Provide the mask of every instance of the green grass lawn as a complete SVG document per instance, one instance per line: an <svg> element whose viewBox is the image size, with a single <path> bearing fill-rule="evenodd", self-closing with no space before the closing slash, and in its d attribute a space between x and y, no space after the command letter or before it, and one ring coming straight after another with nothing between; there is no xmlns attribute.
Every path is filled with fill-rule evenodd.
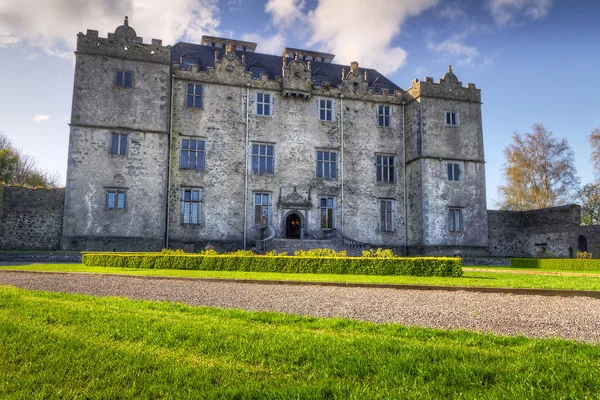
<svg viewBox="0 0 600 400"><path fill-rule="evenodd" d="M112 399L117 398L227 398L315 398L367 399L372 398L449 398L574 399L597 398L600 391L600 346L569 341L513 338L465 332L403 327L397 324L378 324L339 319L325 319L261 312L251 312L187 306L179 304L29 291L0 285L0 397L13 399L72 398Z"/></svg>
<svg viewBox="0 0 600 400"><path fill-rule="evenodd" d="M124 268L98 267L88 267L81 264L33 264L31 265L10 266L0 267L0 270L8 270L15 269L22 270L64 272L101 273L134 275L178 277L265 280L283 280L317 282L338 282L425 285L524 288L579 290L600 290L600 277L553 275L533 275L490 272L472 272L466 271L461 278L441 277L387 276L355 275L308 274L282 273L268 273L233 271L210 271Z"/></svg>

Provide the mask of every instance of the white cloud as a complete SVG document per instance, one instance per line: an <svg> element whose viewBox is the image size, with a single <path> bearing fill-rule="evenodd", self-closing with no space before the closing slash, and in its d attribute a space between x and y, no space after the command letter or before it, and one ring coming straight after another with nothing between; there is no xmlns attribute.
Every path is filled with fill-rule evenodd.
<svg viewBox="0 0 600 400"><path fill-rule="evenodd" d="M488 0L488 6L497 25L504 26L522 14L530 18L535 20L544 18L549 12L553 4L553 0Z"/></svg>
<svg viewBox="0 0 600 400"><path fill-rule="evenodd" d="M37 114L33 117L33 121L38 122L48 121L50 119L50 115Z"/></svg>
<svg viewBox="0 0 600 400"><path fill-rule="evenodd" d="M107 32L113 32L117 26L122 24L125 15L129 16L130 24L140 36L144 36L146 43L151 38L163 39L163 44L173 44L177 38L198 42L203 34L216 34L216 30L220 22L216 15L218 11L217 0L171 0L167 7L163 0L125 0L121 1L109 0L83 1L79 0L0 0L0 47L4 47L22 42L39 47L48 54L70 59L75 48L77 33L92 29L98 30L101 36L106 37Z"/></svg>
<svg viewBox="0 0 600 400"><path fill-rule="evenodd" d="M406 19L419 14L437 5L440 0L408 0L391 2L387 0L371 0L367 3L363 0L320 0L315 10L308 13L309 23L314 33L308 45L318 45L322 50L336 54L336 62L347 63L356 60L362 65L377 69L384 74L392 73L404 65L407 55L406 51L399 47L391 47L391 43L394 37L400 33L401 26Z"/></svg>
<svg viewBox="0 0 600 400"><path fill-rule="evenodd" d="M281 33L277 33L273 36L267 37L257 33L250 34L246 34L242 35L242 40L257 43L257 52L269 54L280 55L283 51L285 47L285 37Z"/></svg>
<svg viewBox="0 0 600 400"><path fill-rule="evenodd" d="M451 21L457 21L460 19L464 19L468 18L467 12L464 9L462 5L456 2L450 2L439 8L436 13L440 19L448 19Z"/></svg>
<svg viewBox="0 0 600 400"><path fill-rule="evenodd" d="M479 51L474 47L466 45L464 42L465 35L456 35L436 44L431 41L428 42L428 50L436 53L445 54L456 57L460 64L469 64L479 55Z"/></svg>
<svg viewBox="0 0 600 400"><path fill-rule="evenodd" d="M302 11L305 5L304 0L268 0L265 6L265 11L271 14L274 24L281 26L288 26L302 19L303 14Z"/></svg>

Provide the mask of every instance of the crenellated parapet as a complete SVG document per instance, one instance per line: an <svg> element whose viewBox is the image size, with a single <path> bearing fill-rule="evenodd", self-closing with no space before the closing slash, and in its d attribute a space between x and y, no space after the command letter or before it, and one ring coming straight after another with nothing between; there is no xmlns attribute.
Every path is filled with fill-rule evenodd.
<svg viewBox="0 0 600 400"><path fill-rule="evenodd" d="M436 84L431 77L426 77L424 81L415 78L407 92L411 99L415 99L421 96L447 99L481 103L481 90L476 88L475 84L469 83L464 87L453 72L450 65L448 71Z"/></svg>
<svg viewBox="0 0 600 400"><path fill-rule="evenodd" d="M124 24L115 29L115 33L108 33L107 38L102 38L98 36L98 31L94 30L87 30L86 34L78 33L76 54L85 54L98 55L110 57L115 57L137 61L144 61L165 64L170 64L170 46L162 46L162 40L156 39L152 39L151 44L143 43L143 37L138 37L134 29L129 26L128 17L125 17Z"/></svg>

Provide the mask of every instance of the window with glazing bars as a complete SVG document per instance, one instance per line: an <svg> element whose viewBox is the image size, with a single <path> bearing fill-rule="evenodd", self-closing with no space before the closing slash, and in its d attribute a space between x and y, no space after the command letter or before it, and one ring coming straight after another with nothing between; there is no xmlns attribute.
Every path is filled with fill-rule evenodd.
<svg viewBox="0 0 600 400"><path fill-rule="evenodd" d="M130 88L132 87L132 73L130 72L121 71L117 71L116 81L116 85L119 87Z"/></svg>
<svg viewBox="0 0 600 400"><path fill-rule="evenodd" d="M391 199L380 199L380 230L383 232L393 232L395 229L394 223L395 205L395 201Z"/></svg>
<svg viewBox="0 0 600 400"><path fill-rule="evenodd" d="M335 197L326 196L324 197L320 197L320 217L321 221L320 225L321 229L331 229L335 228L335 207L336 201Z"/></svg>
<svg viewBox="0 0 600 400"><path fill-rule="evenodd" d="M180 168L185 169L204 169L204 160L205 142L201 140L184 139L182 142Z"/></svg>
<svg viewBox="0 0 600 400"><path fill-rule="evenodd" d="M257 80L261 78L261 75L266 73L266 69L265 68L257 67L251 67L252 78Z"/></svg>
<svg viewBox="0 0 600 400"><path fill-rule="evenodd" d="M319 100L319 120L326 121L332 121L333 114L332 113L333 109L332 100Z"/></svg>
<svg viewBox="0 0 600 400"><path fill-rule="evenodd" d="M389 155L376 155L377 180L379 182L386 182L395 183L395 156Z"/></svg>
<svg viewBox="0 0 600 400"><path fill-rule="evenodd" d="M458 208L450 208L448 212L448 216L449 232L464 232L462 209Z"/></svg>
<svg viewBox="0 0 600 400"><path fill-rule="evenodd" d="M112 133L111 142L111 146L110 150L111 154L116 155L127 155L127 134L117 133Z"/></svg>
<svg viewBox="0 0 600 400"><path fill-rule="evenodd" d="M446 124L448 125L452 125L454 126L459 125L458 113L456 112L447 111L446 114Z"/></svg>
<svg viewBox="0 0 600 400"><path fill-rule="evenodd" d="M451 181L460 181L461 179L460 168L460 164L456 163L447 163L447 179Z"/></svg>
<svg viewBox="0 0 600 400"><path fill-rule="evenodd" d="M258 92L256 96L256 107L257 105L256 111L257 115L271 116L271 95L266 93L262 93Z"/></svg>
<svg viewBox="0 0 600 400"><path fill-rule="evenodd" d="M274 175L274 166L273 145L261 144L252 144L252 170L254 174L263 174Z"/></svg>
<svg viewBox="0 0 600 400"><path fill-rule="evenodd" d="M268 226L270 222L270 215L271 197L270 193L254 193L254 226Z"/></svg>
<svg viewBox="0 0 600 400"><path fill-rule="evenodd" d="M187 84L187 107L198 108L202 108L202 87L199 85Z"/></svg>
<svg viewBox="0 0 600 400"><path fill-rule="evenodd" d="M197 188L182 188L181 202L182 224L200 224L201 200L201 189Z"/></svg>
<svg viewBox="0 0 600 400"><path fill-rule="evenodd" d="M122 190L114 189L108 189L106 192L107 209L110 210L126 209L127 204L126 199L126 191Z"/></svg>
<svg viewBox="0 0 600 400"><path fill-rule="evenodd" d="M197 60L193 58L182 58L182 63L181 65L182 69L186 70L190 70L192 65L197 65Z"/></svg>
<svg viewBox="0 0 600 400"><path fill-rule="evenodd" d="M338 153L333 151L325 151L319 150L317 152L316 171L316 175L318 178L333 179L337 179L337 163Z"/></svg>
<svg viewBox="0 0 600 400"><path fill-rule="evenodd" d="M389 127L390 125L390 106L388 105L378 105L377 109L378 125L384 127Z"/></svg>

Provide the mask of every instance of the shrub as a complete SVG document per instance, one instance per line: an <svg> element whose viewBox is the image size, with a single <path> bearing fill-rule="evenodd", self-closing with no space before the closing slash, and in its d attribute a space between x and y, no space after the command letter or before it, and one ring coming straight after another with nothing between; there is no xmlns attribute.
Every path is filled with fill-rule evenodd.
<svg viewBox="0 0 600 400"><path fill-rule="evenodd" d="M375 251L371 249L362 251L362 257L377 258L391 258L396 257L391 249L383 249L379 248Z"/></svg>
<svg viewBox="0 0 600 400"><path fill-rule="evenodd" d="M593 254L586 251L577 251L577 255L576 253L577 259L592 259L592 256Z"/></svg>
<svg viewBox="0 0 600 400"><path fill-rule="evenodd" d="M534 268L547 269L571 271L579 271L592 270L596 271L600 270L600 259L534 259L530 258L528 259L516 258L511 260L511 266L521 268Z"/></svg>
<svg viewBox="0 0 600 400"><path fill-rule="evenodd" d="M182 249L168 249L164 248L166 249L162 249L161 254L185 254L184 250Z"/></svg>
<svg viewBox="0 0 600 400"><path fill-rule="evenodd" d="M328 248L323 248L319 249L302 250L298 250L294 251L294 256L301 257L347 257L346 251L344 250L337 252L335 250Z"/></svg>
<svg viewBox="0 0 600 400"><path fill-rule="evenodd" d="M83 263L88 266L95 266L141 268L240 271L298 273L350 274L361 275L402 275L425 276L447 276L458 277L462 275L460 260L455 258L406 258L396 257L392 258L372 257L344 257L334 252L336 256L323 257L293 256L204 255L190 254L132 253L125 254L105 253L87 253L83 255Z"/></svg>
<svg viewBox="0 0 600 400"><path fill-rule="evenodd" d="M536 254L537 258L551 258L553 257L553 253L550 251L546 249L538 249L537 251L536 249Z"/></svg>

